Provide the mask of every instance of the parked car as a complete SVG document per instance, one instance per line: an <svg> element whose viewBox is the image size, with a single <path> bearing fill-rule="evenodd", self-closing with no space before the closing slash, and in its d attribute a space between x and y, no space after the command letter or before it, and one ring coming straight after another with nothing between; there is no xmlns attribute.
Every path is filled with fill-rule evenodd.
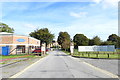
<svg viewBox="0 0 120 80"><path fill-rule="evenodd" d="M32 53L41 53L42 52L41 48L40 48L33 50ZM46 49L46 53L48 50L49 49Z"/></svg>

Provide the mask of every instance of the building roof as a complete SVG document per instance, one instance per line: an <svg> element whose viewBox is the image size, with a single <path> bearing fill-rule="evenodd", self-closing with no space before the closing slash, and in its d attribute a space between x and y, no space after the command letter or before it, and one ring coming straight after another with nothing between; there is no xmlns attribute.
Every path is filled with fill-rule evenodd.
<svg viewBox="0 0 120 80"><path fill-rule="evenodd" d="M12 33L4 32L0 32L0 35L8 35L21 36L26 36L24 35L20 35ZM25 37L31 38L35 40L38 40L39 42L39 40L33 37L27 36Z"/></svg>
<svg viewBox="0 0 120 80"><path fill-rule="evenodd" d="M2 32L0 32L0 35L5 35L9 34L9 35L14 33Z"/></svg>

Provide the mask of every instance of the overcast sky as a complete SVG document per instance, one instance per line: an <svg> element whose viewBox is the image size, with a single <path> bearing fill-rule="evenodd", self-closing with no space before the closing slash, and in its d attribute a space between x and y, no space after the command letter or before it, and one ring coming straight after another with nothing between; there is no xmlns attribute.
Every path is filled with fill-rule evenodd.
<svg viewBox="0 0 120 80"><path fill-rule="evenodd" d="M15 29L15 33L18 34L23 35L27 35L31 32L38 28L48 28L51 32L51 33L55 34L56 38L57 38L59 32L62 31L66 31L71 35L71 39L75 34L79 33L80 34L84 34L89 38L91 38L97 35L98 36L103 40L106 40L110 34L118 34L118 0L92 0L92 3L91 1L83 2L85 1L79 2L4 2L0 4L1 6L2 4L2 12L0 12L0 15L2 15L2 21L0 18L0 21L7 24Z"/></svg>

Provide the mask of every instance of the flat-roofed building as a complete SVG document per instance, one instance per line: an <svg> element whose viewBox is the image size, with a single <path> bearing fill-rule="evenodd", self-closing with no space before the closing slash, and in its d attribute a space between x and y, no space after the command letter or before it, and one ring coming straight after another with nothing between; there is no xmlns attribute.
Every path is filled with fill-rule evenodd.
<svg viewBox="0 0 120 80"><path fill-rule="evenodd" d="M40 47L40 40L36 39L35 38L22 35L18 35L11 33L1 32L0 35L0 45L1 49L0 50L2 50L2 47L7 46L9 46L10 50L10 53L8 54L14 54L25 53L29 53L33 51L35 49ZM1 52L2 54L2 51Z"/></svg>

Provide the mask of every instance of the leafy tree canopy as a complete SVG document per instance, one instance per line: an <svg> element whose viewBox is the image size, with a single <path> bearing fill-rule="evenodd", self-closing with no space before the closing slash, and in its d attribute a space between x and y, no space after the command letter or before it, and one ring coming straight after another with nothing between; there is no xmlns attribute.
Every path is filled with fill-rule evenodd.
<svg viewBox="0 0 120 80"><path fill-rule="evenodd" d="M66 32L60 32L57 40L58 44L61 45L62 48L65 49L69 49L70 45L70 35Z"/></svg>
<svg viewBox="0 0 120 80"><path fill-rule="evenodd" d="M100 45L101 44L101 40L98 36L94 36L96 37L92 37L94 38L89 40L89 45Z"/></svg>
<svg viewBox="0 0 120 80"><path fill-rule="evenodd" d="M47 43L45 44L47 45L52 42L54 38L54 34L51 34L49 30L47 29L49 28L41 28L43 29L38 29L33 32L32 32L29 34L30 36L40 40L42 44L43 43Z"/></svg>
<svg viewBox="0 0 120 80"><path fill-rule="evenodd" d="M116 34L112 34L108 37L107 41L117 42L117 40L118 36Z"/></svg>
<svg viewBox="0 0 120 80"><path fill-rule="evenodd" d="M83 34L76 34L73 39L73 41L75 44L75 46L87 46L89 41L89 39Z"/></svg>
<svg viewBox="0 0 120 80"><path fill-rule="evenodd" d="M3 32L14 33L14 29L8 26L7 24L3 23L0 22L0 32Z"/></svg>

